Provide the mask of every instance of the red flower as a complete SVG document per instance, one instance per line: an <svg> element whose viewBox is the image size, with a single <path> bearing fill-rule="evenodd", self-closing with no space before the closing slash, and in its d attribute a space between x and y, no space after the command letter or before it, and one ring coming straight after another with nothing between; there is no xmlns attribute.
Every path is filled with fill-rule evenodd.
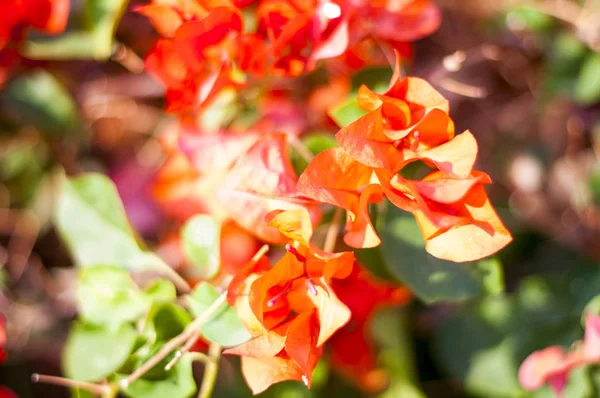
<svg viewBox="0 0 600 398"><path fill-rule="evenodd" d="M15 29L21 29L30 26L34 27L47 34L57 34L62 32L65 28L67 22L70 5L70 0L9 0L4 2L1 7L0 20L0 50L5 46L12 37Z"/></svg>
<svg viewBox="0 0 600 398"><path fill-rule="evenodd" d="M369 325L373 315L379 309L384 307L405 305L411 298L411 293L407 288L395 286L389 283L376 279L356 263L352 273L348 278L334 281L333 288L342 302L347 305L353 315L350 322L336 333L332 338L329 344L330 350L330 358L334 369L342 373L351 381L358 385L367 392L374 392L379 391L387 385L387 375L385 370L377 367L377 352L369 330Z"/></svg>

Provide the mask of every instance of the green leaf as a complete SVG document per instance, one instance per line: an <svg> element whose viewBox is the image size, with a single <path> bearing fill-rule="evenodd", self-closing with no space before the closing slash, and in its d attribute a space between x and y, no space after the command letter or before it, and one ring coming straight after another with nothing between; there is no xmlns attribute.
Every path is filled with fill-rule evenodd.
<svg viewBox="0 0 600 398"><path fill-rule="evenodd" d="M108 329L82 323L75 323L70 332L63 355L63 369L66 377L84 381L96 381L107 377L117 371L127 361L137 338L137 331L129 324L122 324L119 329L112 331Z"/></svg>
<svg viewBox="0 0 600 398"><path fill-rule="evenodd" d="M80 315L85 321L95 324L104 325L110 328L118 327L124 322L137 320L149 309L151 302L150 298L144 295L138 288L125 270L114 266L95 266L79 270L79 283L77 291L77 298Z"/></svg>
<svg viewBox="0 0 600 398"><path fill-rule="evenodd" d="M302 139L302 144L310 151L312 155L316 155L325 150L331 148L338 146L337 141L333 135L326 133L312 133ZM299 176L304 170L308 164L305 158L292 146L290 146L289 155L295 171Z"/></svg>
<svg viewBox="0 0 600 398"><path fill-rule="evenodd" d="M114 183L106 176L94 173L75 178L65 180L54 211L55 222L59 233L69 249L77 265L82 267L108 264L119 266L129 270L152 269L160 269L166 272L172 270L159 257L141 249L130 226Z"/></svg>
<svg viewBox="0 0 600 398"><path fill-rule="evenodd" d="M146 296L150 298L153 302L166 302L175 300L177 298L177 294L176 289L173 283L165 279L158 279L151 284L145 291Z"/></svg>
<svg viewBox="0 0 600 398"><path fill-rule="evenodd" d="M324 133L314 133L310 134L303 138L303 143L310 152L314 155L316 155L323 151L327 149L336 147L338 146L337 141L333 135Z"/></svg>
<svg viewBox="0 0 600 398"><path fill-rule="evenodd" d="M359 118L367 113L367 112L361 109L358 105L357 99L354 96L329 111L328 114L339 127L344 127L355 121Z"/></svg>
<svg viewBox="0 0 600 398"><path fill-rule="evenodd" d="M64 135L69 133L77 127L79 122L77 107L71 95L59 81L50 73L42 69L37 69L30 73L20 76L9 83L5 89L2 97L5 106L12 110L12 114L17 118L16 122L20 124L32 124L41 131L56 135Z"/></svg>
<svg viewBox="0 0 600 398"><path fill-rule="evenodd" d="M191 321L191 317L185 310L173 303L160 303L152 306L146 320L145 335L152 335L152 341L156 343L165 342L180 334Z"/></svg>
<svg viewBox="0 0 600 398"><path fill-rule="evenodd" d="M417 296L427 303L432 303L438 301L460 301L471 297L488 293L496 293L503 290L502 274L499 268L499 264L494 260L488 260L478 263L459 264L438 259L428 254L425 250L425 244L417 223L413 216L392 206L388 211L383 227L380 232L382 242L381 249L387 263L387 267L392 274L411 288Z"/></svg>
<svg viewBox="0 0 600 398"><path fill-rule="evenodd" d="M437 330L434 340L433 351L437 360L451 377L463 379L468 393L482 397L553 397L547 387L533 393L525 393L517 383L518 368L525 358L534 351L558 344L566 349L583 336L583 329L578 321L583 308L597 292L600 274L595 267L580 267L567 273L544 277L537 275L524 279L514 294L506 296L498 295L485 297L478 301L470 302L449 316ZM571 378L564 396L581 398L593 395L588 382Z"/></svg>
<svg viewBox="0 0 600 398"><path fill-rule="evenodd" d="M85 59L108 60L112 54L114 35L119 22L127 7L128 0L88 0L86 3L85 16L87 24L87 29L83 30L68 32L56 38L39 40L29 40L26 44L23 51L28 58L39 59Z"/></svg>
<svg viewBox="0 0 600 398"><path fill-rule="evenodd" d="M197 388L194 380L192 368L192 359L190 355L183 355L171 371L167 372L165 378L156 380L151 380L140 378L129 385L124 391L125 395L132 398L187 398L194 394Z"/></svg>
<svg viewBox="0 0 600 398"><path fill-rule="evenodd" d="M524 7L519 7L509 12L506 17L507 23L510 27L523 27L535 32L542 32L550 30L553 26L554 22L552 18L548 15L532 8Z"/></svg>
<svg viewBox="0 0 600 398"><path fill-rule="evenodd" d="M196 215L188 220L183 227L181 231L181 239L183 243L183 251L187 257L194 265L195 274L203 279L211 279L219 272L220 266L220 226L210 215Z"/></svg>
<svg viewBox="0 0 600 398"><path fill-rule="evenodd" d="M210 321L205 324L201 329L204 337L208 340L226 347L235 346L249 340L251 336L242 324L235 310L227 304L223 304L222 309L217 311ZM217 300L220 295L216 289L208 283L205 282L198 285L189 297L189 301L190 309L194 316L199 316Z"/></svg>
<svg viewBox="0 0 600 398"><path fill-rule="evenodd" d="M497 345L487 350L483 350L473 355L470 370L466 376L465 383L470 391L479 396L508 397L521 395L523 391L520 386L515 369L518 369L520 363L514 358L515 344L512 339L508 338ZM489 380L495 380L491 384Z"/></svg>
<svg viewBox="0 0 600 398"><path fill-rule="evenodd" d="M355 96L361 85L365 85L373 91L378 93L382 93L386 91L393 74L393 70L391 67L383 66L378 66L374 67L367 67L361 70L352 76L352 92Z"/></svg>
<svg viewBox="0 0 600 398"><path fill-rule="evenodd" d="M574 93L575 100L584 105L591 105L597 103L600 99L600 53L590 53L585 59L575 84Z"/></svg>

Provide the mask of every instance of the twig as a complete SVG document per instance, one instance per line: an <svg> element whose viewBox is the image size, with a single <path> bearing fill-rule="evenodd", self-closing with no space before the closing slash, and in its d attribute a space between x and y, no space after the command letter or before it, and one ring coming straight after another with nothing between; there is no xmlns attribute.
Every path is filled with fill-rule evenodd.
<svg viewBox="0 0 600 398"><path fill-rule="evenodd" d="M291 145L306 162L310 163L310 161L315 157L312 153L300 140L295 137L289 137L288 141Z"/></svg>
<svg viewBox="0 0 600 398"><path fill-rule="evenodd" d="M448 91L464 96L472 98L483 98L487 96L487 92L484 88L471 85L466 83L460 82L456 80L451 78L445 77L438 82L438 86Z"/></svg>
<svg viewBox="0 0 600 398"><path fill-rule="evenodd" d="M332 252L335 248L335 244L340 230L341 224L341 218L343 210L344 209L338 208L335 211L334 215L328 229L325 239L323 250L327 252Z"/></svg>
<svg viewBox="0 0 600 398"><path fill-rule="evenodd" d="M192 290L191 287L186 280L179 275L175 270L168 266L164 266L166 267L161 267L158 271L162 276L166 277L174 283L179 291L185 294L190 292Z"/></svg>
<svg viewBox="0 0 600 398"><path fill-rule="evenodd" d="M176 352L174 358L164 367L165 371L169 371L179 360L183 355L183 354L187 353L200 337L202 333L199 330L190 337L182 348Z"/></svg>
<svg viewBox="0 0 600 398"><path fill-rule="evenodd" d="M104 385L85 382L75 380L61 377L46 375L42 375L35 373L31 375L31 379L33 383L44 383L62 386L72 388L78 388L86 390L96 395L103 395L109 393L111 390L110 386L105 384Z"/></svg>
<svg viewBox="0 0 600 398"><path fill-rule="evenodd" d="M218 372L219 359L221 354L221 346L215 343L211 343L209 347L209 351L208 355L211 361L207 363L205 368L201 386L198 398L209 398L214 390L216 379Z"/></svg>
<svg viewBox="0 0 600 398"><path fill-rule="evenodd" d="M125 388L146 373L178 347L182 345L202 327L206 322L210 320L212 315L226 302L227 292L224 292L218 299L192 322L185 329L182 333L165 343L157 353L139 368L137 369L127 377L121 380L119 384L121 388Z"/></svg>

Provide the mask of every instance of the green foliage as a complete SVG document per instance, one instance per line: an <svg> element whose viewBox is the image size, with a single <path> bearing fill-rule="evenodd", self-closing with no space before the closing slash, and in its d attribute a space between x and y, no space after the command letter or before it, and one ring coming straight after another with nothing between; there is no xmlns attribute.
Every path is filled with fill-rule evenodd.
<svg viewBox="0 0 600 398"><path fill-rule="evenodd" d="M100 174L88 174L81 177L65 180L55 208L55 223L62 238L69 249L77 265L83 267L106 264L119 266L129 270L155 269L167 272L171 270L159 257L141 248L129 223L115 186L109 178Z"/></svg>
<svg viewBox="0 0 600 398"><path fill-rule="evenodd" d="M85 30L71 31L66 33L57 38L40 40L29 40L23 51L28 58L39 59L84 59L107 60L111 56L113 49L114 34L120 20L128 5L128 0L87 0L83 18L85 26Z"/></svg>
<svg viewBox="0 0 600 398"><path fill-rule="evenodd" d="M307 150L314 156L327 149L337 147L338 145L335 137L330 134L324 133L313 133L306 136L302 139L302 143ZM297 150L292 146L290 149L290 160L297 174L300 175L308 165L307 160L299 154Z"/></svg>
<svg viewBox="0 0 600 398"><path fill-rule="evenodd" d="M440 301L461 301L471 297L488 293L494 294L503 291L504 285L502 270L499 261L491 259L465 264L459 264L435 258L427 253L424 248L425 244L416 221L413 216L392 206L388 211L382 226L378 231L382 240L381 249L389 271L397 278L408 285L420 299L428 303Z"/></svg>
<svg viewBox="0 0 600 398"><path fill-rule="evenodd" d="M220 266L220 226L210 215L197 215L192 217L186 222L181 230L181 238L183 245L183 250L188 259L194 264L194 274L204 279L211 279L219 272Z"/></svg>
<svg viewBox="0 0 600 398"><path fill-rule="evenodd" d="M79 121L76 104L68 91L51 73L42 69L36 69L30 73L22 75L11 81L3 91L2 101L4 106L10 109L16 118L15 122L22 124L31 124L43 132L58 136L67 134L79 125Z"/></svg>
<svg viewBox="0 0 600 398"><path fill-rule="evenodd" d="M434 342L435 357L452 377L462 378L469 393L483 397L552 397L547 388L531 394L525 393L519 385L517 375L520 364L533 351L552 345L570 346L574 341L582 337L583 330L578 322L581 312L597 291L600 275L593 269L580 269L565 275L550 277L533 276L523 280L517 292L506 296L489 296L468 304L463 309L452 314L437 330ZM564 395L570 397L590 397L589 381L581 381L582 374L575 372ZM574 296L570 293L576 284L578 293Z"/></svg>
<svg viewBox="0 0 600 398"><path fill-rule="evenodd" d="M145 322L144 335L150 336L150 341L162 344L181 333L191 321L190 315L182 308L172 303L160 303L153 306L149 312Z"/></svg>
<svg viewBox="0 0 600 398"><path fill-rule="evenodd" d="M359 107L356 97L352 96L351 98L343 102L329 111L329 115L339 127L344 127L355 121L367 113L367 112Z"/></svg>
<svg viewBox="0 0 600 398"><path fill-rule="evenodd" d="M582 66L576 81L574 91L574 98L580 103L584 105L591 105L597 103L600 99L600 53L590 53L585 59Z"/></svg>
<svg viewBox="0 0 600 398"><path fill-rule="evenodd" d="M192 368L192 359L190 355L186 353L169 372L166 372L166 377L159 379L153 379L151 380L144 378L139 379L130 384L124 391L125 395L132 398L186 398L191 396L196 390L196 386L193 375Z"/></svg>
<svg viewBox="0 0 600 398"><path fill-rule="evenodd" d="M124 322L137 320L149 309L151 302L150 298L140 291L125 270L114 266L96 266L82 269L79 274L79 283L77 291L78 306L80 317L87 322L108 327L118 327Z"/></svg>
<svg viewBox="0 0 600 398"><path fill-rule="evenodd" d="M542 12L532 8L526 7L519 7L510 11L506 16L506 20L509 27L522 27L535 32L545 32L550 30L555 25L552 17Z"/></svg>
<svg viewBox="0 0 600 398"><path fill-rule="evenodd" d="M381 349L379 356L383 366L388 370L390 378L390 386L381 396L381 398L405 397L410 398L425 398L424 394L417 386L418 379L417 372L415 368L414 351L410 330L409 309L399 311L392 309L378 311L371 325L371 333Z"/></svg>
<svg viewBox="0 0 600 398"><path fill-rule="evenodd" d="M226 304L222 304L222 309L216 312L215 314L201 329L204 337L208 340L226 347L235 346L249 340L251 336L242 324L240 319L235 310L235 309ZM195 289L189 297L189 303L191 312L196 316L200 315L216 301L220 295L214 287L207 283L201 283Z"/></svg>
<svg viewBox="0 0 600 398"><path fill-rule="evenodd" d="M67 377L83 381L96 381L107 377L118 371L126 362L133 348L137 338L137 333L134 327L126 323L115 330L78 322L71 329L63 354L63 370Z"/></svg>

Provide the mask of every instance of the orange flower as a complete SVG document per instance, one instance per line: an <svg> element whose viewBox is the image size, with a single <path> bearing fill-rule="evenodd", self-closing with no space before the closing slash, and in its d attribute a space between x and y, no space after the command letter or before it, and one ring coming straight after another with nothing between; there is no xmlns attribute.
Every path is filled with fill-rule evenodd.
<svg viewBox="0 0 600 398"><path fill-rule="evenodd" d="M359 264L355 264L352 274L346 279L334 281L333 288L342 302L347 305L352 313L352 320L334 335L329 344L331 362L334 368L367 392L376 392L381 390L387 385L387 376L386 371L377 367L376 355L377 351L369 331L369 325L373 315L377 310L384 307L405 305L411 298L410 290L377 279L361 268Z"/></svg>
<svg viewBox="0 0 600 398"><path fill-rule="evenodd" d="M368 204L379 202L383 196L383 192L379 184L373 168L366 166L350 157L342 148L332 148L319 153L308 165L298 180L298 191L304 195L319 202L331 204L347 210L348 214L346 227L347 233L344 239L347 244L353 247L373 247L380 244L380 240L372 224L368 211Z"/></svg>
<svg viewBox="0 0 600 398"><path fill-rule="evenodd" d="M397 53L396 66L389 88L385 94L374 93L364 85L360 88L357 99L359 106L368 113L339 131L336 136L340 144L351 157L368 166L376 168L383 168L395 173L412 161L423 160L449 172L462 176L469 174L474 163L477 152L476 142L470 133L466 132L454 140L454 124L448 115L449 108L447 100L422 79L410 77L400 78L400 58Z"/></svg>
<svg viewBox="0 0 600 398"><path fill-rule="evenodd" d="M146 69L164 84L167 88L166 98L168 111L182 114L191 117L195 111L207 105L224 86L235 86L239 84L232 66L232 60L236 57L239 50L237 40L243 29L243 22L240 11L225 1L213 1L208 7L191 6L186 2L171 5L153 4L138 8L139 12L149 16L156 25L158 30L168 38L158 40L153 48L147 56L145 61Z"/></svg>
<svg viewBox="0 0 600 398"><path fill-rule="evenodd" d="M269 223L289 239L284 256L271 268L263 262L251 263L230 282L228 297L230 304L234 305L244 323L254 338L248 342L225 352L242 356L242 368L246 381L255 394L262 391L272 384L284 380L301 380L310 386L313 369L322 353L324 343L350 319L350 311L336 296L331 286L332 281L349 277L353 267L354 257L352 252L328 253L317 248L309 242L312 235L312 226L309 214L306 210L276 211L268 214ZM257 370L276 370L267 375Z"/></svg>
<svg viewBox="0 0 600 398"><path fill-rule="evenodd" d="M343 208L348 212L345 241L351 247L373 247L379 245L380 240L370 220L368 205L380 201L384 195L397 207L414 214L421 228L428 252L437 257L458 262L475 260L493 254L510 242L512 238L490 204L482 184L491 182L487 175L473 170L477 152L477 143L469 131L454 137L454 124L448 115L448 102L425 81L415 78L400 78L399 55L388 91L383 94L374 93L364 86L359 90L358 104L369 113L339 131L336 137L342 147L324 151L314 158L299 178L298 191L309 198ZM397 174L408 164L419 159L436 170L420 181L408 180Z"/></svg>
<svg viewBox="0 0 600 398"><path fill-rule="evenodd" d="M316 223L320 217L320 210L317 203L313 201L300 196L296 189L297 177L288 157L287 140L286 134L268 134L260 138L245 154L241 155L226 176L218 185L215 194L221 205L228 212L229 216L247 230L266 242L277 244L286 242L284 235L275 228L268 226L265 221L266 214L273 210L282 209L288 210L297 209L307 209L313 222Z"/></svg>

